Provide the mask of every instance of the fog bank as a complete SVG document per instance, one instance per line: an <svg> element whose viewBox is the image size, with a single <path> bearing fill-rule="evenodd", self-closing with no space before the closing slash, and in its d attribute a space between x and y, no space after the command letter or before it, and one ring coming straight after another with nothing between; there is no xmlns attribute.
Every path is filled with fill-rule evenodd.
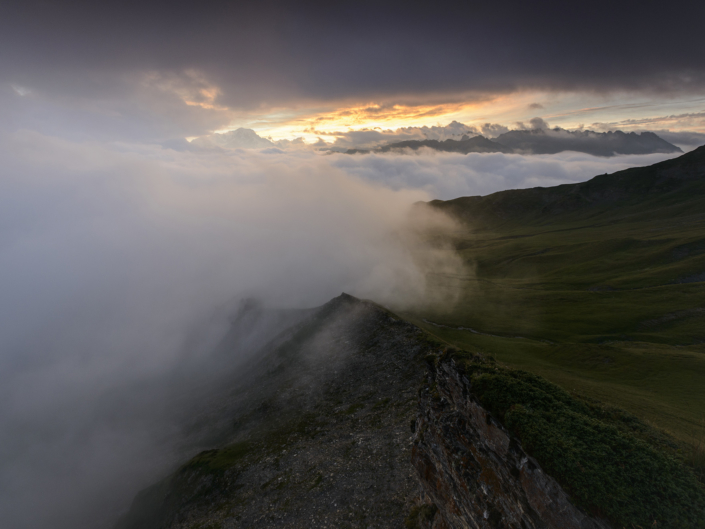
<svg viewBox="0 0 705 529"><path fill-rule="evenodd" d="M566 152L550 155L530 155L491 153L443 153L424 148L403 154L392 153L355 155L331 154L331 164L351 174L372 182L377 182L396 190L409 189L423 190L435 198L446 200L464 196L486 195L502 190L552 186L585 181L597 175L614 172L632 167L649 165L680 155L670 154L627 155L606 158L575 152Z"/></svg>
<svg viewBox="0 0 705 529"><path fill-rule="evenodd" d="M186 366L198 366L228 330L233 311L241 297L256 297L271 307L315 307L343 291L385 303L414 303L424 299L424 276L420 256L436 255L439 262L456 262L441 248L424 249L423 230L450 227L443 218L408 219L412 203L430 198L423 190L395 190L349 175L314 154L281 156L252 152L193 154L157 147L116 144L76 143L28 132L0 137L3 176L0 182L0 404L0 515L4 527L99 527L109 523L135 492L173 464L179 425L171 420L171 402L184 383L176 374Z"/></svg>
<svg viewBox="0 0 705 529"><path fill-rule="evenodd" d="M50 527L79 529L109 526L138 489L157 479L180 460L184 434L181 416L214 365L209 355L230 330L237 354L250 355L283 320L276 314L232 330L231 323L240 299L256 297L267 307L287 309L320 305L343 291L396 307L435 301L426 290L426 271L459 273L463 263L449 248L428 243L430 234L458 229L449 219L410 206L417 201L488 193L504 189L574 182L635 165L645 165L669 157L661 155L598 158L574 153L530 157L496 154L463 155L421 152L411 155L323 155L307 150L245 150L179 151L155 145L116 143L76 142L24 131L0 135L0 289L0 518L8 528ZM226 367L237 367L238 358L232 357Z"/></svg>

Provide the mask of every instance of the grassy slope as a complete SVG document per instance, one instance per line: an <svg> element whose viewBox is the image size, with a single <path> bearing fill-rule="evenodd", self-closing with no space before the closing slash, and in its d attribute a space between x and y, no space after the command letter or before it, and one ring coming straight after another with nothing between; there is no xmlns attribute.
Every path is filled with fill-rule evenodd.
<svg viewBox="0 0 705 529"><path fill-rule="evenodd" d="M461 217L468 223L455 242L469 269L463 276L432 276L432 289L462 292L459 302L449 312L429 309L406 315L411 321L452 344L491 353L502 362L537 373L569 390L620 406L685 441L702 441L705 433L705 281L705 247L705 176L676 182L659 177L663 172L691 171L705 158L705 151L660 167L631 170L597 178L590 183L539 190L518 191L477 198L434 204Z"/></svg>
<svg viewBox="0 0 705 529"><path fill-rule="evenodd" d="M705 489L690 470L682 465L682 454L672 439L646 426L631 415L616 408L606 407L593 401L576 398L543 378L523 371L498 367L496 363L464 351L448 349L440 357L432 358L436 373L458 368L470 381L470 390L475 398L521 440L523 446L567 491L574 502L592 515L606 518L616 527L653 527L668 528L705 527Z"/></svg>

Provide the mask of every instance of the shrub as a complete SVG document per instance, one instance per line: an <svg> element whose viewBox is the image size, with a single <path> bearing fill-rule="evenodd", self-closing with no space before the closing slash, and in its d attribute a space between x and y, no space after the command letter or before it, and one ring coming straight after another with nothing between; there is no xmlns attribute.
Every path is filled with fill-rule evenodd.
<svg viewBox="0 0 705 529"><path fill-rule="evenodd" d="M461 364L472 385L472 391L482 404L520 440L525 450L537 460L547 472L561 483L575 503L594 515L604 516L619 527L659 527L688 528L705 527L705 489L692 470L677 454L677 444L627 413L574 397L559 387L538 376L522 371L507 369L466 354L456 353L451 355Z"/></svg>

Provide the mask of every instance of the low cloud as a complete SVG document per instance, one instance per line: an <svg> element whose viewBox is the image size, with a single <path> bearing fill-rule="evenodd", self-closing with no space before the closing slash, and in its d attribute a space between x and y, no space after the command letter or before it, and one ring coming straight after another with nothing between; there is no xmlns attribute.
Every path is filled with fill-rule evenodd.
<svg viewBox="0 0 705 529"><path fill-rule="evenodd" d="M302 138L275 141L259 136L254 130L242 128L222 134L218 133L201 136L188 144L183 140L168 140L161 145L178 150L263 149L274 147L285 150L305 150L343 152L355 149L368 150L394 143L409 141L460 139L479 135L493 139L513 130L541 131L545 136L532 136L531 141L549 144L553 139L568 142L562 148L569 148L571 141L587 141L590 132L609 132L623 129L628 132L654 132L667 141L687 151L705 143L705 133L694 131L646 130L642 125L650 123L655 125L666 123L667 118L655 118L651 120L629 120L618 123L624 127L617 127L615 123L597 123L587 129L582 125L573 130L551 127L547 121L540 117L533 117L528 123L516 122L512 128L497 123L485 123L477 127L454 121L444 126L403 127L396 129L365 129L329 132L312 130L307 132L319 134L318 142L308 143ZM704 118L699 114L672 116L674 122L697 124ZM610 145L606 143L602 155L611 156ZM592 134L592 140L600 141L598 135ZM581 136L574 136L576 131L586 133ZM555 147L556 152L562 150ZM579 151L584 148L575 148Z"/></svg>
<svg viewBox="0 0 705 529"><path fill-rule="evenodd" d="M617 156L608 158L573 152L567 152L551 155L528 155L493 153L489 154L479 153L442 153L428 149L401 154L389 153L360 156L333 155L330 163L348 173L373 182L378 182L395 189L421 189L434 198L450 199L462 196L484 195L503 190L536 187L545 187L588 180L599 174L610 173L631 167L649 165L676 156L676 154L658 154Z"/></svg>
<svg viewBox="0 0 705 529"><path fill-rule="evenodd" d="M509 131L510 129L504 125L489 123L484 123L480 128L481 134L488 138L494 138Z"/></svg>
<svg viewBox="0 0 705 529"><path fill-rule="evenodd" d="M206 149L216 148L235 149L241 148L248 149L262 149L276 146L273 142L256 134L255 130L243 128L238 129L222 133L216 133L195 139L191 142L194 147Z"/></svg>
<svg viewBox="0 0 705 529"><path fill-rule="evenodd" d="M92 528L108 526L137 490L160 476L175 460L176 425L168 420L171 398L187 386L168 383L186 365L198 366L228 329L229 308L241 297L258 297L269 307L307 307L319 305L343 291L389 304L412 304L426 298L424 266L460 264L447 248L426 247L424 229L449 229L452 223L443 217L409 218L412 203L432 198L420 188L391 188L378 180L361 178L329 162L334 159L309 152L222 150L191 152L144 145L76 143L24 131L0 137L4 176L0 184L0 352L0 515L6 528Z"/></svg>
<svg viewBox="0 0 705 529"><path fill-rule="evenodd" d="M318 141L313 143L305 143L303 138L273 141L258 135L254 130L242 128L222 134L216 133L199 137L191 142L191 150L224 148L229 149L245 148L250 149L261 149L275 146L284 149L292 149L329 150L343 152L349 149L368 149L400 141L432 139L436 140L459 139L465 136L475 136L481 132L477 128L454 121L447 125L441 126L402 127L394 130L377 128L330 132L311 129L306 132L319 135ZM176 142L172 140L164 145L175 148Z"/></svg>

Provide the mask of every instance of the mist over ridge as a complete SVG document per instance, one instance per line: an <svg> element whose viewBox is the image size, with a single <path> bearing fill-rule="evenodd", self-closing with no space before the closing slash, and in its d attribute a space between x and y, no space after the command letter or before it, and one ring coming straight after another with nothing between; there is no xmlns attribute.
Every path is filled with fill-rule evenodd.
<svg viewBox="0 0 705 529"><path fill-rule="evenodd" d="M115 509L126 508L133 493L175 462L178 445L184 441L173 398L209 376L210 354L228 331L239 298L256 296L269 308L304 308L319 305L344 290L388 302L413 303L425 297L423 262L438 253L438 260L454 266L453 255L442 248L425 248L424 229L446 229L453 224L440 215L408 224L409 207L429 195L415 189L394 191L346 174L316 157L278 159L251 153L197 155L154 147L77 143L27 132L3 136L2 223L0 261L2 291L0 334L0 514L9 527L96 527L115 519ZM262 332L266 341L276 334L273 323L266 323ZM238 363L232 352L223 368L227 373ZM245 342L241 355L252 354L254 343ZM43 497L42 509L31 509L37 497Z"/></svg>

